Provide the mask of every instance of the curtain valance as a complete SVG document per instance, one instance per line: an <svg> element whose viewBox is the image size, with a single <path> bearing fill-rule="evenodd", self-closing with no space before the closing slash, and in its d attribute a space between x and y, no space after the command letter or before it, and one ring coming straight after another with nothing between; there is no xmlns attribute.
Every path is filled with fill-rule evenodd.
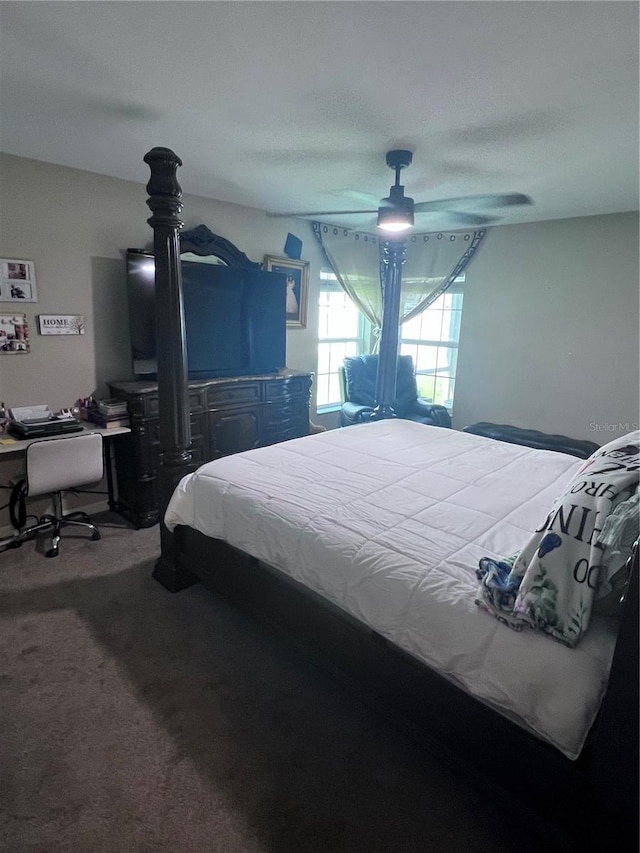
<svg viewBox="0 0 640 853"><path fill-rule="evenodd" d="M403 323L419 314L441 295L463 271L477 250L486 234L484 229L461 232L441 232L411 235L406 241L406 250L402 273L399 324ZM385 276L382 249L386 242L377 236L323 223L313 222L313 230L321 247L324 258L343 288L371 323L376 337L380 334Z"/></svg>

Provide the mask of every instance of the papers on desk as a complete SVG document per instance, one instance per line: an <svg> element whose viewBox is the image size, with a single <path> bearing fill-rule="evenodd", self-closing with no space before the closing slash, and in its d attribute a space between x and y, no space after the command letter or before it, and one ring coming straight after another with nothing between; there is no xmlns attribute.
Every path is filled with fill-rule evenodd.
<svg viewBox="0 0 640 853"><path fill-rule="evenodd" d="M62 420L75 420L70 413L56 416L51 411L48 405L35 405L26 407L14 407L9 410L9 415L12 420L25 425L47 423L53 420L59 421Z"/></svg>
<svg viewBox="0 0 640 853"><path fill-rule="evenodd" d="M52 419L53 414L47 405L36 405L25 407L14 407L9 410L10 418L15 421L23 423L39 423L48 421Z"/></svg>

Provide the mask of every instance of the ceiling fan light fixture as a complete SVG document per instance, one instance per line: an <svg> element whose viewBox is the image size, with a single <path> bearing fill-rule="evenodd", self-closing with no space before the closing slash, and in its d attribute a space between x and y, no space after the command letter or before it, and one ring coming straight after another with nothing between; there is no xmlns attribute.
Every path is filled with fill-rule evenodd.
<svg viewBox="0 0 640 853"><path fill-rule="evenodd" d="M400 233L413 227L414 223L412 214L405 212L379 211L377 226L382 230L391 233Z"/></svg>
<svg viewBox="0 0 640 853"><path fill-rule="evenodd" d="M388 198L383 199L378 211L377 226L382 230L389 232L396 233L408 230L414 225L414 199L404 196L402 186L393 186Z"/></svg>

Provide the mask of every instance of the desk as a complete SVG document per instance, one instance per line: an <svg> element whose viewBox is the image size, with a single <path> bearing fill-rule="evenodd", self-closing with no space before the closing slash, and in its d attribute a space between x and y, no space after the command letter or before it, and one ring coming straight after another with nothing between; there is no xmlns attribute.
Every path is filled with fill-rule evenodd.
<svg viewBox="0 0 640 853"><path fill-rule="evenodd" d="M103 443L107 481L109 510L118 511L118 502L114 487L113 466L114 464L111 439L120 435L131 433L130 427L117 427L107 429L87 424L83 426L82 432L78 431L64 434L36 437L23 439L17 438L6 433L0 436L0 458L13 454L24 454L29 445L37 441L44 441L52 439L69 438L87 433L97 433L103 436Z"/></svg>

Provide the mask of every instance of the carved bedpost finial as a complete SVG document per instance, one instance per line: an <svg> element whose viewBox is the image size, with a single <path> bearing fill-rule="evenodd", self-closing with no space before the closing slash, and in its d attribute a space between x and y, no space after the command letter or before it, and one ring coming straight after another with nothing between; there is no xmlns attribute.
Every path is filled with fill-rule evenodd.
<svg viewBox="0 0 640 853"><path fill-rule="evenodd" d="M155 147L144 156L144 162L150 167L151 175L146 187L149 196L147 203L154 215L147 220L151 227L158 225L169 227L182 228L184 223L178 219L178 214L182 209L183 205L180 201L182 190L177 179L177 168L182 166L182 161L171 149L160 147Z"/></svg>

